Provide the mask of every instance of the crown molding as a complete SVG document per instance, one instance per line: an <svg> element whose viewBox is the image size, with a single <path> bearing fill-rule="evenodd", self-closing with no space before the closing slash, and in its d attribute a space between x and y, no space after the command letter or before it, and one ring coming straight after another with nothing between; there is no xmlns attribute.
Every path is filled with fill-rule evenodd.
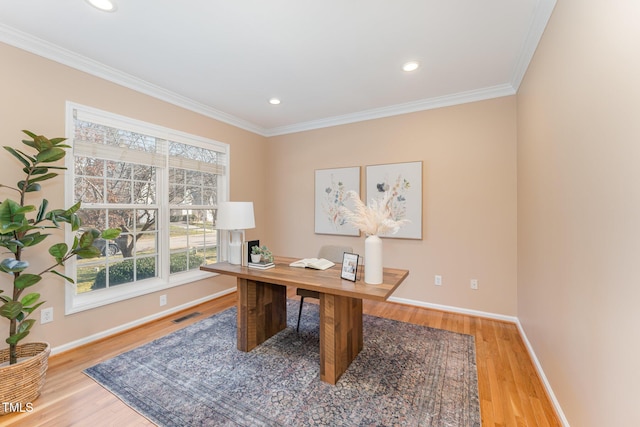
<svg viewBox="0 0 640 427"><path fill-rule="evenodd" d="M416 112L468 103L512 95L516 93L515 89L509 84L506 84L480 89L449 95L421 100L402 104L367 110L355 113L315 120L292 125L285 126L268 129L265 136L269 137L347 124Z"/></svg>
<svg viewBox="0 0 640 427"><path fill-rule="evenodd" d="M118 70L58 46L47 41L30 35L0 23L0 41L18 48L117 84L144 94L242 129L265 136L266 129L219 110L210 107Z"/></svg>
<svg viewBox="0 0 640 427"><path fill-rule="evenodd" d="M529 30L522 47L520 50L520 55L513 72L512 71L511 85L516 91L518 90L539 43L556 4L557 0L540 0L537 5L529 26Z"/></svg>
<svg viewBox="0 0 640 427"><path fill-rule="evenodd" d="M294 133L388 117L507 96L516 94L554 8L557 0L540 0L537 4L527 37L523 45L519 59L512 73L511 83L469 91L373 109L294 124L271 128L265 128L170 91L58 46L0 23L0 41L51 60L172 104L262 136L268 137Z"/></svg>

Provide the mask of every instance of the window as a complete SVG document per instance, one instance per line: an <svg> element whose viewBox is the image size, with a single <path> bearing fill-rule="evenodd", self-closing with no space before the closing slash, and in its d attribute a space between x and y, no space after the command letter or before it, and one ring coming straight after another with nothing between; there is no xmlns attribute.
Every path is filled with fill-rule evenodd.
<svg viewBox="0 0 640 427"><path fill-rule="evenodd" d="M101 257L90 259L78 259L68 262L66 274L75 279L75 284L67 285L67 314L192 281L205 276L199 270L200 265L217 261L218 237L214 224L218 201L226 200L228 145L82 106L67 103L67 133L73 154L67 156L67 203L83 202L79 214L84 229L118 227L123 231L114 241L97 240L95 244L101 251ZM69 230L69 241L74 238Z"/></svg>

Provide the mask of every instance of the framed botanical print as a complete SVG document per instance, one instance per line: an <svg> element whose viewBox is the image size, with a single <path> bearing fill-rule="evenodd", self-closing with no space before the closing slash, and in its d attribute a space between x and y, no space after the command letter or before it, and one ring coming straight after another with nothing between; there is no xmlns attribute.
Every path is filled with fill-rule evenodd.
<svg viewBox="0 0 640 427"><path fill-rule="evenodd" d="M422 239L422 161L403 163L372 165L366 167L366 189L367 203L372 199L383 198L386 194L389 198L389 209L394 220L408 220L394 235L381 235L380 237L415 239Z"/></svg>
<svg viewBox="0 0 640 427"><path fill-rule="evenodd" d="M315 170L315 233L320 234L329 234L353 236L360 236L359 230L347 223L340 211L340 207L344 206L349 209L353 209L353 203L347 199L347 192L351 190L355 191L359 196L360 192L360 167L349 167L345 168L325 169Z"/></svg>

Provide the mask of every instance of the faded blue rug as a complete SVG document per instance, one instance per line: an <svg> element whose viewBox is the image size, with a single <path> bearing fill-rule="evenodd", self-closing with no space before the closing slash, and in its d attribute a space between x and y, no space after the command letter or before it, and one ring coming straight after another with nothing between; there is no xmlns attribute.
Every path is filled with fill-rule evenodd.
<svg viewBox="0 0 640 427"><path fill-rule="evenodd" d="M85 370L88 375L142 415L160 426L453 426L480 427L480 419L474 337L467 335L364 315L364 348L334 387L319 380L319 314L317 304L305 304L299 334L295 330L298 302L288 300L288 327L249 353L236 350L236 309L232 308Z"/></svg>

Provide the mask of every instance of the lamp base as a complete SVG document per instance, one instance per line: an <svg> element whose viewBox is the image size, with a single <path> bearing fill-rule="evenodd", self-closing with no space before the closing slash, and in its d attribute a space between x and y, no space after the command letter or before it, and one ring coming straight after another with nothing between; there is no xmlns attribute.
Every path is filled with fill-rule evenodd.
<svg viewBox="0 0 640 427"><path fill-rule="evenodd" d="M240 265L242 262L242 252L243 230L234 230L230 232L230 236L231 240L228 247L229 249L229 263L235 265Z"/></svg>

